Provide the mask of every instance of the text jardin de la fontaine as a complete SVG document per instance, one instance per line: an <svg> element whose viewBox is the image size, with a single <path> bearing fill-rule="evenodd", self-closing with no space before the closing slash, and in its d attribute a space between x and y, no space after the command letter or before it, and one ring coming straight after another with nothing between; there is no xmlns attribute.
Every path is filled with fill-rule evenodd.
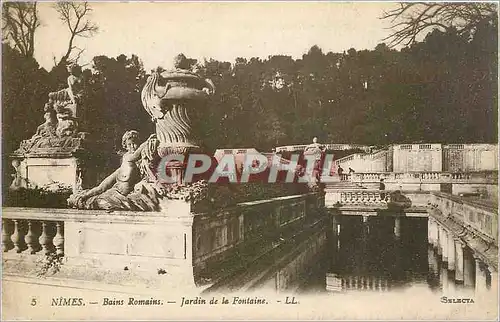
<svg viewBox="0 0 500 322"><path fill-rule="evenodd" d="M208 300L198 296L193 299L182 297L180 302L180 306L199 305L215 305L220 304L239 305L243 305L247 304L251 305L270 304L266 299L257 297L243 297L235 296L226 298L224 296L218 299L214 297ZM88 302L92 304L100 304L103 306L122 306L126 305L131 306L151 306L164 305L164 301L153 297L144 299L140 299L132 297L128 297L127 299L113 298L104 297L100 303L96 303ZM58 298L52 298L51 306L84 306L86 302L83 298L68 298L60 297ZM291 301L287 297L286 304L297 304L294 297ZM176 303L178 302L170 301L168 303Z"/></svg>

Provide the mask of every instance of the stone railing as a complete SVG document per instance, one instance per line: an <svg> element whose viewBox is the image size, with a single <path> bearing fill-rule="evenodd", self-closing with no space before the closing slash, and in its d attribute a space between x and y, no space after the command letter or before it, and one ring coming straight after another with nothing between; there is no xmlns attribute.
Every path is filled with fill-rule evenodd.
<svg viewBox="0 0 500 322"><path fill-rule="evenodd" d="M349 180L358 183L373 183L378 182L383 178L385 182L396 183L473 183L498 184L498 171L482 171L480 172L460 172L456 173L442 172L410 172L406 173L386 172L360 173L356 172L350 175Z"/></svg>
<svg viewBox="0 0 500 322"><path fill-rule="evenodd" d="M64 255L65 266L84 271L86 266L105 271L109 269L127 270L154 273L157 269L176 268L189 269L192 265L191 244L192 234L191 227L193 219L188 207L186 213L179 208L171 215L154 212L129 212L123 211L109 212L97 210L51 209L4 207L3 212L2 240L5 259L20 261L36 260L39 255L47 255L53 253Z"/></svg>
<svg viewBox="0 0 500 322"><path fill-rule="evenodd" d="M40 256L59 253L63 259L64 277L80 279L91 274L104 282L114 280L121 274L137 274L160 279L155 287L161 287L167 280L161 277L165 272L184 287L204 288L221 285L220 278L232 276L242 269L249 269L249 265L266 256L286 257L293 252L300 252L296 257L302 259L291 267L284 264L276 270L301 271L313 260L326 240L326 234L315 236L324 232L325 213L321 210L324 206L324 194L305 194L244 203L212 213L193 214L188 203L175 200L169 201L165 212L144 212L59 209L48 209L4 207L2 221L2 244L4 251L4 274L29 274ZM293 282L282 282L281 289ZM273 282L277 275L275 270L271 273ZM264 280L254 279L250 282L260 283ZM256 264L254 269L264 269Z"/></svg>
<svg viewBox="0 0 500 322"><path fill-rule="evenodd" d="M498 210L495 205L477 201L469 200L453 195L447 193L437 192L411 191L400 191L404 196L410 199L412 203L412 207L425 207L437 209L446 217L452 216L465 227L470 227L484 237L496 243L498 240ZM382 208L386 206L389 198L390 190L348 189L338 189L336 190L327 190L325 197L325 204L330 207L335 205L344 206L370 206Z"/></svg>
<svg viewBox="0 0 500 322"><path fill-rule="evenodd" d="M325 197L325 203L327 206L336 204L338 203L342 205L386 205L388 198L388 192L379 190L357 189L341 189L339 190L327 191Z"/></svg>
<svg viewBox="0 0 500 322"><path fill-rule="evenodd" d="M335 205L346 206L369 206L385 208L389 200L390 193L397 190L385 190L363 189L326 189L325 204L328 208ZM428 192L420 191L403 191L400 192L406 197L410 199L412 203L412 207L426 207L429 203L429 196Z"/></svg>
<svg viewBox="0 0 500 322"><path fill-rule="evenodd" d="M60 255L64 255L64 221L58 220L52 216L46 216L42 215L37 218L26 218L9 219L9 214L4 212L2 222L2 247L4 253L10 252L21 253L23 252L31 255L39 253L45 255L52 253Z"/></svg>
<svg viewBox="0 0 500 322"><path fill-rule="evenodd" d="M334 144L322 144L324 145L326 149L331 151L334 150L338 151L345 150L351 150L358 149L362 150L367 151L367 152L371 150L370 146L354 144L338 144L332 143ZM283 146L279 146L275 148L276 152L290 151L288 152L304 150L309 145L306 144L302 145L295 145Z"/></svg>
<svg viewBox="0 0 500 322"><path fill-rule="evenodd" d="M379 276L348 276L333 274L330 273L326 275L326 290L334 292L347 291L354 290L358 291L362 290L371 291L377 291L381 292L389 290L391 285L387 277Z"/></svg>
<svg viewBox="0 0 500 322"><path fill-rule="evenodd" d="M430 200L432 207L436 208L446 217L452 216L458 221L480 233L484 237L496 243L498 242L498 209L493 205L487 205L483 203L464 199L450 194L438 192L432 192Z"/></svg>
<svg viewBox="0 0 500 322"><path fill-rule="evenodd" d="M219 211L215 213L197 214L194 219L193 230L193 260L195 275L199 284L206 280L210 289L229 288L242 281L232 280L231 276L238 276L237 271L257 269L258 264L252 264L267 256L272 256L278 261L282 253L288 253L282 249L296 249L303 248L311 253L293 268L302 271L307 264L318 253L318 249L311 250L312 244L306 242L311 235L322 230L320 223L324 220L323 213L319 210L324 207L324 199L323 194L310 194L306 195L283 197L260 201L241 203L236 207ZM251 279L245 284L259 283L259 281ZM280 288L287 288L282 282ZM272 269L268 266L265 270Z"/></svg>
<svg viewBox="0 0 500 322"><path fill-rule="evenodd" d="M339 165L343 164L347 162L353 161L355 159L359 159L361 158L360 154L353 154L346 156L342 158L335 160L334 163L335 165Z"/></svg>
<svg viewBox="0 0 500 322"><path fill-rule="evenodd" d="M348 174L341 174L340 176L339 174L340 180L341 181L350 181L350 175Z"/></svg>

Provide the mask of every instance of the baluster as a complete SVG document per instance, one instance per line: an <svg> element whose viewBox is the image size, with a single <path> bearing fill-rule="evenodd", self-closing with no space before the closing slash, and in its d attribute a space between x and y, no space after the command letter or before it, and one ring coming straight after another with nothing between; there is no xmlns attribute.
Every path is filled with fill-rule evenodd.
<svg viewBox="0 0 500 322"><path fill-rule="evenodd" d="M367 196L366 201L367 204L372 204L373 200L372 201L373 197L373 193L371 192L367 192Z"/></svg>
<svg viewBox="0 0 500 322"><path fill-rule="evenodd" d="M19 228L19 221L17 220L13 220L14 222L14 232L11 236L11 241L13 242L14 248L17 253L19 253L21 252L23 247L22 243L23 239L22 237L22 233Z"/></svg>
<svg viewBox="0 0 500 322"><path fill-rule="evenodd" d="M27 248L26 252L30 254L35 254L38 249L36 242L36 238L34 236L32 229L32 223L30 219L28 222L28 231L24 238L24 240L27 246Z"/></svg>
<svg viewBox="0 0 500 322"><path fill-rule="evenodd" d="M42 222L42 232L39 238L39 244L41 245L43 254L46 255L50 254L51 250L51 245L52 239L47 233L47 224L46 222Z"/></svg>
<svg viewBox="0 0 500 322"><path fill-rule="evenodd" d="M56 234L53 239L53 244L56 250L56 254L59 255L63 255L64 253L64 237L62 231L62 226L60 222L57 222L56 225Z"/></svg>
<svg viewBox="0 0 500 322"><path fill-rule="evenodd" d="M9 221L5 219L3 219L2 222L2 243L3 251L6 252L10 250L13 246L10 238L10 234L8 224L9 226Z"/></svg>

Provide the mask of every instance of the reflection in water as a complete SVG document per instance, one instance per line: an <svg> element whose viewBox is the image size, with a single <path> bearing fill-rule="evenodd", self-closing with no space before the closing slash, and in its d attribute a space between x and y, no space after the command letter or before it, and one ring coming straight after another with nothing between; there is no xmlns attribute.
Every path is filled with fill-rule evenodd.
<svg viewBox="0 0 500 322"><path fill-rule="evenodd" d="M451 291L464 287L455 282L454 272L447 269L446 263L442 263L437 253L428 245L427 218L407 217L398 217L399 222L395 233L395 217L387 216L374 216L370 217L356 216L343 216L339 220L340 227L338 237L331 233L329 240L329 246L326 251L325 258L322 268L307 285L304 291L357 292L363 291L382 292L405 289L420 285L426 285L430 291Z"/></svg>

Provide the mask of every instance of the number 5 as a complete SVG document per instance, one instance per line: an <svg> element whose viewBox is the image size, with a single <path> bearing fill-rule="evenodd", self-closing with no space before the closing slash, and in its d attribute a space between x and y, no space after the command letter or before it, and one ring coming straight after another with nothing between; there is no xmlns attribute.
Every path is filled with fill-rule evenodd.
<svg viewBox="0 0 500 322"><path fill-rule="evenodd" d="M32 298L31 302L31 306L36 306L37 303L36 298Z"/></svg>

